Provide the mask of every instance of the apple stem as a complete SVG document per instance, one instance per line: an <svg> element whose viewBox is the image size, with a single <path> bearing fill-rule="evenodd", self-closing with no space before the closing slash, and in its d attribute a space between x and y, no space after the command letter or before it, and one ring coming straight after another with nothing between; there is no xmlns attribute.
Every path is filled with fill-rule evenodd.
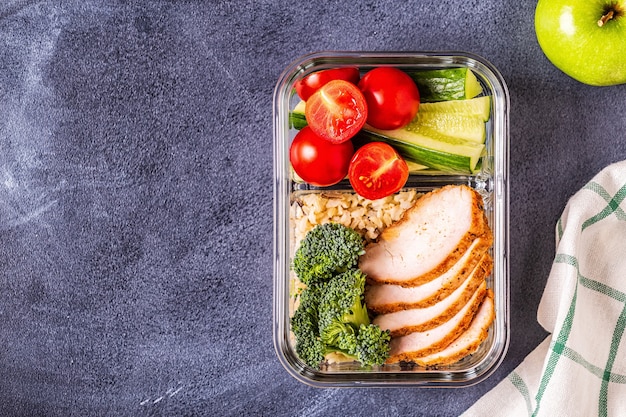
<svg viewBox="0 0 626 417"><path fill-rule="evenodd" d="M607 13L601 17L601 18L597 23L599 27L601 27L614 17L614 12L613 10L609 10L608 13Z"/></svg>

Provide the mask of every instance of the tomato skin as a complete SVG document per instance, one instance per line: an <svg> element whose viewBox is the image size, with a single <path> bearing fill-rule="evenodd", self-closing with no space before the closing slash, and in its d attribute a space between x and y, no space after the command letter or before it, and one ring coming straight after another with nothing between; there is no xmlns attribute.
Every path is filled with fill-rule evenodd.
<svg viewBox="0 0 626 417"><path fill-rule="evenodd" d="M351 139L364 125L367 119L368 109L364 96L357 86L345 80L332 80L319 89L306 101L305 114L307 123L316 134L333 143L340 143Z"/></svg>
<svg viewBox="0 0 626 417"><path fill-rule="evenodd" d="M379 67L370 71L363 76L358 85L365 97L368 108L368 118L367 123L375 128L387 130L397 129L405 126L414 118L418 111L420 102L419 91L415 83L408 74L394 67Z"/></svg>
<svg viewBox="0 0 626 417"><path fill-rule="evenodd" d="M348 81L356 85L360 79L360 74L358 68L354 67L346 67L344 68L336 68L314 72L295 82L295 88L298 95L302 100L307 101L313 93L330 81L339 79Z"/></svg>
<svg viewBox="0 0 626 417"><path fill-rule="evenodd" d="M318 136L311 130L309 126L306 126L297 133L290 147L290 161L294 170L303 180L312 185L323 187L333 185L339 182L347 176L349 165L354 152L354 148L352 142L348 141L336 144L330 142Z"/></svg>
<svg viewBox="0 0 626 417"><path fill-rule="evenodd" d="M350 163L348 175L350 183L356 192L363 197L372 200L383 198L397 192L405 185L409 175L408 165L393 147L386 143L382 142L371 142L358 149L354 154Z"/></svg>

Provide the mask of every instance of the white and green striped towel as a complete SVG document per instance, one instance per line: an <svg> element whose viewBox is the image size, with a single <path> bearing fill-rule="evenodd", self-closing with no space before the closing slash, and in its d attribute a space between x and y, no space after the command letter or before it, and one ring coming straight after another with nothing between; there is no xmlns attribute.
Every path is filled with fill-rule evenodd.
<svg viewBox="0 0 626 417"><path fill-rule="evenodd" d="M475 403L463 416L551 416L626 416L626 239L626 161L609 165L571 198L556 226L556 256L538 310L538 321L550 334L510 375Z"/></svg>

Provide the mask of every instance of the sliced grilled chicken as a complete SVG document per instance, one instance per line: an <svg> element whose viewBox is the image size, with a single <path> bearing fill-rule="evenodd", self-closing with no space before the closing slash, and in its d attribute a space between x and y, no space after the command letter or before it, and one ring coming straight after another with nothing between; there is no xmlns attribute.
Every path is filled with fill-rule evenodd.
<svg viewBox="0 0 626 417"><path fill-rule="evenodd" d="M394 363L402 361L412 361L416 358L418 358L438 352L444 349L460 336L470 325L487 292L485 285L482 285L473 295L469 302L455 315L449 320L437 327L421 332L414 332L404 336L392 338L390 344L390 355L386 363Z"/></svg>
<svg viewBox="0 0 626 417"><path fill-rule="evenodd" d="M402 219L382 232L378 240L366 247L366 252L360 259L359 268L373 281L380 283L389 283L404 286L415 286L431 281L452 267L463 255L475 239L490 232L484 213L482 197L474 190L467 186L449 185L426 194L419 198L413 207L406 211Z"/></svg>
<svg viewBox="0 0 626 417"><path fill-rule="evenodd" d="M431 306L423 308L414 308L378 315L373 319L373 323L378 325L383 329L390 330L392 337L405 335L414 332L421 332L438 326L444 323L451 318L461 309L465 306L479 287L486 287L486 283L485 279L488 274L490 269L485 269L483 265L475 268L468 278L455 290L450 295L439 302ZM487 263L491 266L491 258L487 255L488 259Z"/></svg>
<svg viewBox="0 0 626 417"><path fill-rule="evenodd" d="M438 352L422 357L415 357L412 359L416 364L424 366L445 365L451 364L471 354L475 353L482 342L487 338L489 329L495 317L494 296L492 291L488 290L487 294L481 306L477 312L469 328L454 341L444 349Z"/></svg>
<svg viewBox="0 0 626 417"><path fill-rule="evenodd" d="M475 240L460 260L451 268L440 276L427 283L413 287L405 287L393 284L368 285L365 292L365 299L368 309L376 313L389 313L414 308L425 308L444 300L472 275L477 279L484 278L491 272L493 261L487 251L493 241L490 235Z"/></svg>

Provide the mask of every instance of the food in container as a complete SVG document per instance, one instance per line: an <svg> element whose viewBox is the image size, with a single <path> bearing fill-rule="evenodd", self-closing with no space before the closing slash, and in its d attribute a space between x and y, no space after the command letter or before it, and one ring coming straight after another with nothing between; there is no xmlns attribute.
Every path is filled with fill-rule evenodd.
<svg viewBox="0 0 626 417"><path fill-rule="evenodd" d="M502 77L492 65L480 57L462 53L395 53L334 52L312 54L298 59L283 72L274 92L274 217L274 341L278 356L289 373L302 382L316 386L467 386L483 380L497 368L506 353L509 337L508 258L508 93ZM360 79L375 68L393 68L411 76L422 95L418 110L407 127L379 129L367 123L358 127L358 136L349 139L356 150L372 142L389 144L406 163L408 177L397 191L381 198L368 198L358 194L353 178L339 178L331 184L318 184L303 180L290 162L290 147L299 133L308 124L306 105L294 88L304 77L326 70L343 69L358 70ZM293 270L294 256L308 233L319 224L339 223L358 232L362 237L365 249L356 266L365 277L363 300L372 326L378 326L389 333L389 354L385 360L372 364L350 358L341 353L328 355L315 367L316 360L307 362L298 351L293 325L301 294L307 287ZM432 83L432 71L448 76L445 89L441 81ZM450 219L467 216L467 222L458 227L452 226ZM397 263L398 259L408 259L411 255L424 257L419 262ZM455 200L465 200L468 208L457 212ZM465 105L460 118L458 110L447 110ZM437 210L452 201L447 211ZM430 221L432 211L441 215ZM442 233L453 237L439 239Z"/></svg>

